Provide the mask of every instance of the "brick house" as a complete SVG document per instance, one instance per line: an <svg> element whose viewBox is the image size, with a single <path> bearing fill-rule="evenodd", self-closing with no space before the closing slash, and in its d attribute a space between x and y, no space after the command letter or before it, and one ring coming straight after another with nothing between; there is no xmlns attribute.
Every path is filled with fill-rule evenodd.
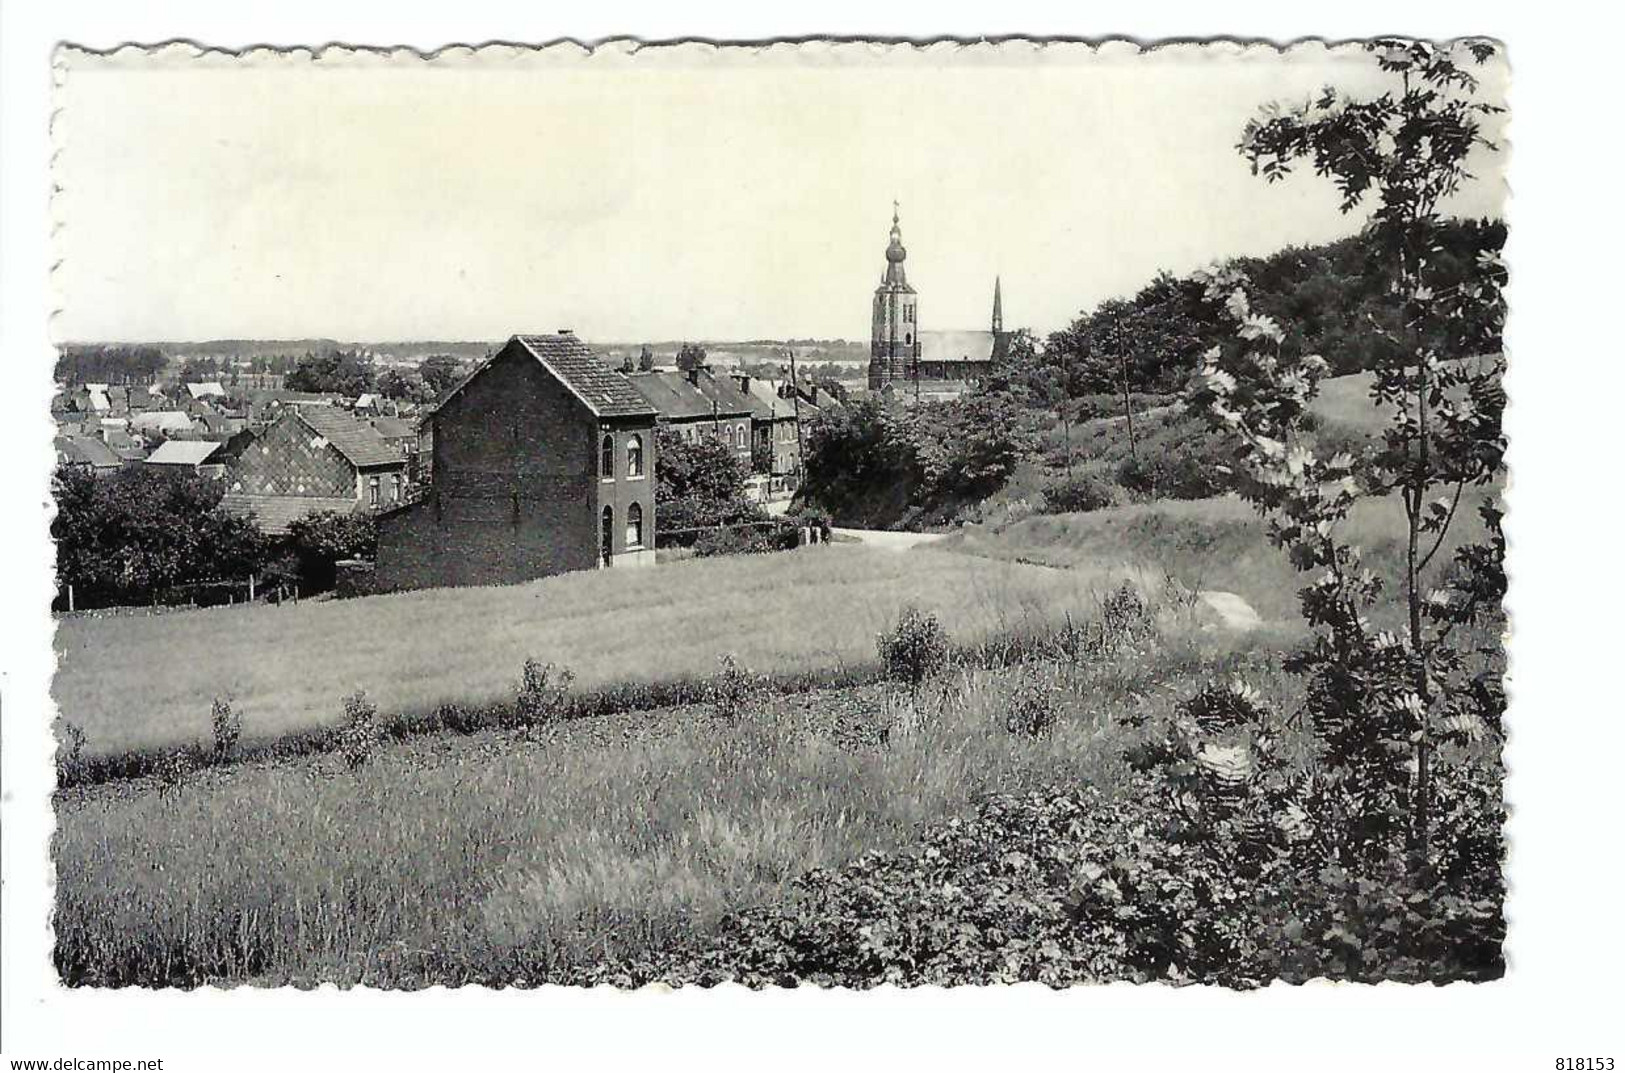
<svg viewBox="0 0 1625 1073"><path fill-rule="evenodd" d="M705 438L719 439L750 467L754 404L729 377L713 375L709 370L697 368L687 371L658 370L625 374L632 386L659 415L659 421L690 441Z"/></svg>
<svg viewBox="0 0 1625 1073"><path fill-rule="evenodd" d="M314 511L380 510L408 499L409 490L406 458L370 426L341 409L328 405L289 407L270 426L247 443L228 465L222 507L236 514L255 516L262 531L275 536L286 533L290 523Z"/></svg>
<svg viewBox="0 0 1625 1073"><path fill-rule="evenodd" d="M421 441L431 479L418 500L380 516L377 562L370 585L377 590L514 583L568 571L654 563L654 429L657 413L618 372L613 371L569 331L553 335L517 335L446 396L423 422Z"/></svg>
<svg viewBox="0 0 1625 1073"><path fill-rule="evenodd" d="M740 391L750 399L753 409L752 442L757 449L770 449L772 460L770 475L776 479L789 479L800 471L798 423L805 425L822 411L818 388L793 388L790 381L735 374L733 378Z"/></svg>

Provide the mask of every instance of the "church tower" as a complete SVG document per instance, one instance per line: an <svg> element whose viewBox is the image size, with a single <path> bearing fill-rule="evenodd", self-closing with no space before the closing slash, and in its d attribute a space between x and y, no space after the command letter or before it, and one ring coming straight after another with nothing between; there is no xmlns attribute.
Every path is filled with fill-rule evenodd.
<svg viewBox="0 0 1625 1073"><path fill-rule="evenodd" d="M887 265L881 282L874 292L871 333L871 356L868 375L868 388L877 391L889 383L910 379L919 356L916 291L907 282L904 264L907 255L901 239L898 206L894 200L894 213L889 244L885 252Z"/></svg>

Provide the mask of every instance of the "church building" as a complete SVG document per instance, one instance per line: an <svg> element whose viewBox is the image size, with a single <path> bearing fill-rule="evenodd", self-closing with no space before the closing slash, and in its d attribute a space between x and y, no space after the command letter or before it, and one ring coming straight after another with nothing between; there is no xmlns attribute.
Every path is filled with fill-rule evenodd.
<svg viewBox="0 0 1625 1073"><path fill-rule="evenodd" d="M996 277L990 331L920 330L917 293L907 280L905 266L907 252L901 241L899 216L895 202L893 221L885 257L888 265L874 294L871 324L871 356L868 373L868 386L871 391L887 390L937 396L958 394L990 373L994 363L1005 359L1010 335L1003 328L1001 283Z"/></svg>

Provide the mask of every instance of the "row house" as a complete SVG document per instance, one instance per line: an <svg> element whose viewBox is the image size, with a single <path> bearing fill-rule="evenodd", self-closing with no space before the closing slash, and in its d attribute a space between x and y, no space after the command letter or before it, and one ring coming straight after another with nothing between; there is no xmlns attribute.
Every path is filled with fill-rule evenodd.
<svg viewBox="0 0 1625 1073"><path fill-rule="evenodd" d="M728 376L718 376L703 367L685 371L657 370L622 374L632 387L659 416L659 423L691 442L707 438L718 440L730 448L748 467L751 460L755 405Z"/></svg>

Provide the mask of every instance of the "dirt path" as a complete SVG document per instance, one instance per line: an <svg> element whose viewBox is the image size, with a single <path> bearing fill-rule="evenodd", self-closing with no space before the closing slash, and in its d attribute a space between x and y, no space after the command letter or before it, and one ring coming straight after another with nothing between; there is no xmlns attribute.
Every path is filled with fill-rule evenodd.
<svg viewBox="0 0 1625 1073"><path fill-rule="evenodd" d="M869 546L897 551L907 551L919 545L941 540L946 534L837 528L833 528L832 532L838 536L851 538Z"/></svg>

